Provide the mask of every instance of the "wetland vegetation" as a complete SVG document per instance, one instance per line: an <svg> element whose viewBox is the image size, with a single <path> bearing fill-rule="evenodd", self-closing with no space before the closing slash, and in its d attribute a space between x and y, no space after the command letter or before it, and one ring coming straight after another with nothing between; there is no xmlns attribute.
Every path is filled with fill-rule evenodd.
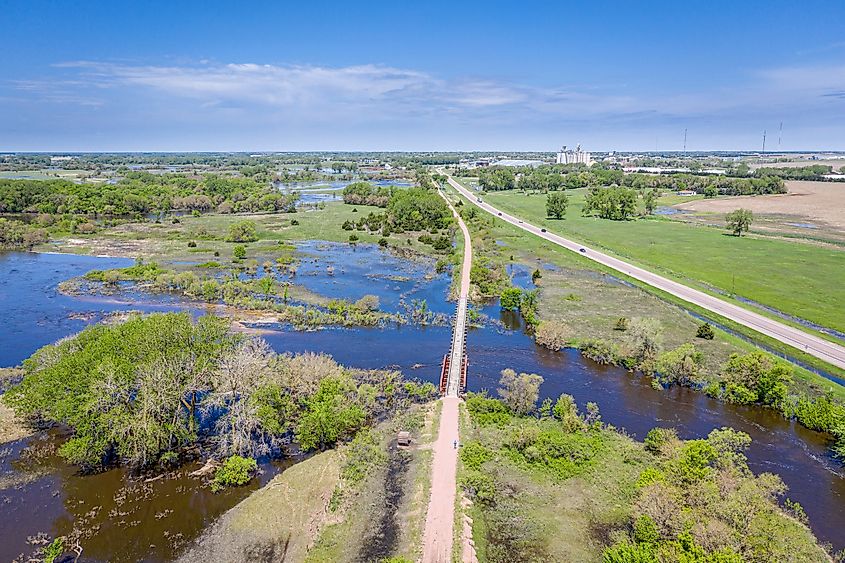
<svg viewBox="0 0 845 563"><path fill-rule="evenodd" d="M744 452L750 442L749 435L726 428L712 430L706 437L684 441L671 429L658 427L649 432L643 442L636 441L603 422L595 403L589 403L585 414L581 414L571 396L563 394L554 401L547 399L538 409L516 410L506 396L501 400L482 395L471 395L466 402L466 438L461 451L461 484L471 499L472 534L481 560L493 562L540 561L603 561L607 563L674 561L728 562L829 561L829 555L810 533L802 506L787 499L782 508L777 501L788 492L780 478L770 472L756 475L749 470Z"/></svg>
<svg viewBox="0 0 845 563"><path fill-rule="evenodd" d="M9 247L125 257L86 261L64 280L58 299L102 311L74 312L48 333L65 339L37 350L19 369L4 371L1 419L15 425L8 452L0 457L0 481L15 507L32 507L33 517L16 524L6 553L84 550L82 558L117 559L106 539L126 537L126 559L199 561L223 552L234 559L272 560L283 554L311 561L418 559L430 481L430 444L436 436L435 371L448 340L448 270L461 252L450 213L430 182L441 179L409 168L404 174L421 187L401 185L399 172L369 174L339 158L334 166L278 169L250 158L241 164L159 173L121 171L101 200L71 182L3 192L26 195L30 203L7 217ZM780 412L811 429L837 433L843 419L841 387L759 351L714 323L710 339L697 336L704 322L669 303L474 211L470 205L458 205L473 236L470 389L461 458L479 556L484 561L554 558L707 557L719 561L761 560L792 544L808 562L826 556L809 531L800 505L784 499L784 485L766 471L781 472L808 513L810 526L840 549L835 531L845 511L830 498L816 504L819 481L841 488L827 435L810 433L768 413ZM325 182L343 179L342 200L297 205L296 189L281 188L284 206L262 198L282 181ZM643 440L658 417L678 427L677 436L665 430L666 451L638 442L614 425ZM583 201L577 189L555 207L567 225ZM742 500L755 508L744 537L732 508ZM413 448L396 448L397 431L411 431ZM189 518L177 497L205 508ZM674 506L654 506L653 500L670 490ZM182 309L186 313L126 314L127 307L149 312ZM138 201L149 210L110 214ZM490 399L484 389L502 388L503 401ZM228 321L204 313L240 318L236 333ZM155 521L138 516L155 505ZM782 443L764 441L773 427ZM543 214L546 198L532 195ZM570 391L587 410L579 414ZM402 376L415 370L422 382ZM771 458L790 459L772 468ZM687 395L685 387L708 392ZM96 500L89 487L103 489Z"/></svg>

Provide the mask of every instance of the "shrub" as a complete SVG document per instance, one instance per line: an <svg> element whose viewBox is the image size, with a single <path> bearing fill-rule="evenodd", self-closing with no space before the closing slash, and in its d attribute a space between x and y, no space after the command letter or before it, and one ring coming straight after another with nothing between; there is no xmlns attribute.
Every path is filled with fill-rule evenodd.
<svg viewBox="0 0 845 563"><path fill-rule="evenodd" d="M380 247L385 248L389 245L387 244L389 244L387 239L382 237L382 238L379 239L378 244Z"/></svg>
<svg viewBox="0 0 845 563"><path fill-rule="evenodd" d="M461 447L460 456L462 462L468 469L480 469L481 465L492 458L493 456L492 452L479 442L473 441L465 444Z"/></svg>
<svg viewBox="0 0 845 563"><path fill-rule="evenodd" d="M663 453L665 447L669 444L678 440L677 433L674 428L663 428L655 427L649 431L644 440L644 445L646 450L652 453L657 454Z"/></svg>
<svg viewBox="0 0 845 563"><path fill-rule="evenodd" d="M522 299L522 290L515 287L509 287L502 291L500 299L500 307L506 310L515 311L519 309Z"/></svg>
<svg viewBox="0 0 845 563"><path fill-rule="evenodd" d="M355 302L355 307L363 311L375 311L379 309L380 305L380 301L378 296L369 294L365 295Z"/></svg>
<svg viewBox="0 0 845 563"><path fill-rule="evenodd" d="M638 319L631 321L627 334L627 344L629 353L636 366L646 372L652 371L656 360L662 346L662 328L659 321L655 319Z"/></svg>
<svg viewBox="0 0 845 563"><path fill-rule="evenodd" d="M666 352L660 355L657 360L656 368L659 375L662 380L668 383L677 383L688 385L697 380L703 359L703 355L692 344L686 343L671 351Z"/></svg>
<svg viewBox="0 0 845 563"><path fill-rule="evenodd" d="M258 239L254 222L250 221L240 221L229 226L229 233L226 239L227 242L254 242Z"/></svg>
<svg viewBox="0 0 845 563"><path fill-rule="evenodd" d="M532 274L532 282L536 285L538 280L542 278L542 275L539 269L535 269L533 273Z"/></svg>
<svg viewBox="0 0 845 563"><path fill-rule="evenodd" d="M452 248L452 244L450 239L445 236L439 236L433 241L432 245L435 250L440 251L444 251Z"/></svg>
<svg viewBox="0 0 845 563"><path fill-rule="evenodd" d="M197 243L194 241L189 241L186 245L190 248L195 248L197 247Z"/></svg>
<svg viewBox="0 0 845 563"><path fill-rule="evenodd" d="M296 219L292 219L290 224L292 225L290 226L297 226L299 225L299 221Z"/></svg>
<svg viewBox="0 0 845 563"><path fill-rule="evenodd" d="M223 463L216 471L211 487L213 492L218 492L228 487L238 486L242 486L246 484L251 480L252 476L257 470L257 463L255 459L251 458L245 458L238 455L233 455L226 459Z"/></svg>
<svg viewBox="0 0 845 563"><path fill-rule="evenodd" d="M586 357L600 364L606 365L616 363L619 359L619 354L615 346L611 343L599 340L588 340L580 343L579 348L582 354Z"/></svg>
<svg viewBox="0 0 845 563"><path fill-rule="evenodd" d="M342 472L343 478L351 483L359 483L368 475L373 467L384 465L387 461L387 457L375 433L368 429L358 432L345 450L346 457Z"/></svg>
<svg viewBox="0 0 845 563"><path fill-rule="evenodd" d="M573 336L573 332L569 326L562 322L556 321L543 321L537 327L535 331L535 342L540 345L555 351L559 351L560 349L564 348Z"/></svg>
<svg viewBox="0 0 845 563"><path fill-rule="evenodd" d="M491 398L483 394L471 393L466 400L466 407L474 422L480 426L495 425L503 425L511 419L511 413L507 406L501 401L497 399Z"/></svg>
<svg viewBox="0 0 845 563"><path fill-rule="evenodd" d="M630 323L629 319L626 317L620 317L616 322L614 326L614 330L621 331L625 331L629 329Z"/></svg>
<svg viewBox="0 0 845 563"><path fill-rule="evenodd" d="M492 503L496 499L495 488L495 484L491 476L478 470L471 469L464 472L461 480L461 484L474 500L487 504Z"/></svg>
<svg viewBox="0 0 845 563"><path fill-rule="evenodd" d="M561 394L553 406L552 411L554 418L560 421L566 431L573 432L584 429L585 425L580 415L574 399L571 395L565 394Z"/></svg>
<svg viewBox="0 0 845 563"><path fill-rule="evenodd" d="M709 323L705 322L703 325L699 325L696 333L696 337L709 340L713 340L715 335L713 328Z"/></svg>
<svg viewBox="0 0 845 563"><path fill-rule="evenodd" d="M246 247L243 245L235 245L232 252L235 259L241 260L245 258L247 254Z"/></svg>
<svg viewBox="0 0 845 563"><path fill-rule="evenodd" d="M355 244L359 239L359 237L354 233L353 233L349 235L348 240L350 244Z"/></svg>
<svg viewBox="0 0 845 563"><path fill-rule="evenodd" d="M65 550L64 542L66 538L62 537L58 537L48 544L42 549L43 563L53 563L59 559Z"/></svg>

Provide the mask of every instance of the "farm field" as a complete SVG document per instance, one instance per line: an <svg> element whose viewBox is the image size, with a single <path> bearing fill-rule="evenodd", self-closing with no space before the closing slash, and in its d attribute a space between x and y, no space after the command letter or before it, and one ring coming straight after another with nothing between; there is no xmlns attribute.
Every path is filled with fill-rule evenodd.
<svg viewBox="0 0 845 563"><path fill-rule="evenodd" d="M845 239L845 183L833 182L787 181L788 194L729 197L678 202L674 207L679 210L700 213L721 215L740 207L749 209L764 222L751 227L790 232L799 231L814 238L824 238Z"/></svg>

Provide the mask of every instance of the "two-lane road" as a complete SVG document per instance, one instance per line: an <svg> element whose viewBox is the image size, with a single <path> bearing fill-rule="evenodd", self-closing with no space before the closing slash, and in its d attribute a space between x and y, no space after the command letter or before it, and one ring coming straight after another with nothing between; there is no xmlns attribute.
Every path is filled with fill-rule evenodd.
<svg viewBox="0 0 845 563"><path fill-rule="evenodd" d="M481 209L511 224L557 245L563 247L695 305L701 307L814 356L832 365L845 369L845 347L828 341L799 329L782 323L659 275L555 234L551 233L496 208L488 203L478 201L479 196L466 189L451 177L447 175L449 184L472 203Z"/></svg>

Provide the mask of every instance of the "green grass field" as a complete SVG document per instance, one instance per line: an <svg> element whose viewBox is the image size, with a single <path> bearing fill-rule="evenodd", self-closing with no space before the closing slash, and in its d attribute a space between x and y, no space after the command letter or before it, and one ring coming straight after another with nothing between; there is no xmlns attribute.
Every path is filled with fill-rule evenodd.
<svg viewBox="0 0 845 563"><path fill-rule="evenodd" d="M841 282L845 274L845 251L806 243L751 236L739 238L727 235L725 231L657 217L625 222L620 222L581 216L585 190L567 191L571 201L565 220L546 219L544 196L509 192L488 193L484 196L489 203L557 233L601 248L653 270L711 292L713 288L749 299L791 315L837 330L845 330L845 285Z"/></svg>

